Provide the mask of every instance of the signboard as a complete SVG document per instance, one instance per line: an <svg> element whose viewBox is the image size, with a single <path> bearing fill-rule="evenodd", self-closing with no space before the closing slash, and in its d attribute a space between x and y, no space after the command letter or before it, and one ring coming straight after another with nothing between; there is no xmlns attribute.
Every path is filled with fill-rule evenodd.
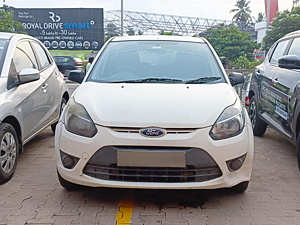
<svg viewBox="0 0 300 225"><path fill-rule="evenodd" d="M18 8L14 10L14 19L22 23L24 26L28 34L40 40L49 49L74 50L99 50L104 42L103 13L103 9L97 8L50 8L42 9L38 8L34 9L24 8Z"/></svg>
<svg viewBox="0 0 300 225"><path fill-rule="evenodd" d="M262 50L258 49L254 49L253 54L254 58L257 59L264 59L265 58L265 54L266 52Z"/></svg>

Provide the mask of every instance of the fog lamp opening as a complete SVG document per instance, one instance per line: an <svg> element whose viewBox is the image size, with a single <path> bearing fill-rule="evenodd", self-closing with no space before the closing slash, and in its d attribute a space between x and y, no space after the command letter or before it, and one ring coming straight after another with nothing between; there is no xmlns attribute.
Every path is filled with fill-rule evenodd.
<svg viewBox="0 0 300 225"><path fill-rule="evenodd" d="M61 161L64 167L68 169L73 169L76 165L79 160L79 158L72 156L61 151L60 152Z"/></svg>
<svg viewBox="0 0 300 225"><path fill-rule="evenodd" d="M227 166L229 171L232 172L237 170L241 168L245 160L247 153L237 158L227 161L226 162Z"/></svg>

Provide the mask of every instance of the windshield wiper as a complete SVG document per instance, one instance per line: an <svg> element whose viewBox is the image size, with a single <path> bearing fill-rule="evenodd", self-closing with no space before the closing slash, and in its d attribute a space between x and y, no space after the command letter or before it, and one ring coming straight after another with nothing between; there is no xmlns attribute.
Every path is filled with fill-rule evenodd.
<svg viewBox="0 0 300 225"><path fill-rule="evenodd" d="M182 83L183 81L178 79L166 78L147 78L143 79L130 80L118 81L113 81L110 83L170 83L168 82L173 83Z"/></svg>
<svg viewBox="0 0 300 225"><path fill-rule="evenodd" d="M185 81L186 84L201 84L206 83L217 80L221 79L221 77L201 77L196 79Z"/></svg>

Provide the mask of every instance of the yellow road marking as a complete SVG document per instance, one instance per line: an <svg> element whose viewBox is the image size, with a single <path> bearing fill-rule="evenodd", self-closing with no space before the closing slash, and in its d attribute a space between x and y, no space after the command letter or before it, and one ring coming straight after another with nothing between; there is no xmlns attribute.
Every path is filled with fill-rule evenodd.
<svg viewBox="0 0 300 225"><path fill-rule="evenodd" d="M130 225L131 221L132 214L134 206L134 201L132 196L130 195L127 196L123 199L125 200L120 201L118 205L119 210L118 211L116 214L116 221L115 225Z"/></svg>

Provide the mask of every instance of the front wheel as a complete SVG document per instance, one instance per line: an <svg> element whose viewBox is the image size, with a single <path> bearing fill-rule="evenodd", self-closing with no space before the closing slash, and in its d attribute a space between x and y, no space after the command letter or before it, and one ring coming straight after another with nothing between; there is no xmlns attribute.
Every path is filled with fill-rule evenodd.
<svg viewBox="0 0 300 225"><path fill-rule="evenodd" d="M249 115L252 125L253 130L253 134L256 136L261 136L265 133L267 128L267 124L260 119L258 114L258 110L257 99L255 95L251 97L250 102L249 111Z"/></svg>
<svg viewBox="0 0 300 225"><path fill-rule="evenodd" d="M300 134L298 134L297 143L296 142L297 154L297 159L299 171L300 171Z"/></svg>
<svg viewBox="0 0 300 225"><path fill-rule="evenodd" d="M0 184L2 184L10 180L12 177L16 169L18 157L19 144L16 131L15 131L14 127L7 123L3 123L1 124L0 125Z"/></svg>

